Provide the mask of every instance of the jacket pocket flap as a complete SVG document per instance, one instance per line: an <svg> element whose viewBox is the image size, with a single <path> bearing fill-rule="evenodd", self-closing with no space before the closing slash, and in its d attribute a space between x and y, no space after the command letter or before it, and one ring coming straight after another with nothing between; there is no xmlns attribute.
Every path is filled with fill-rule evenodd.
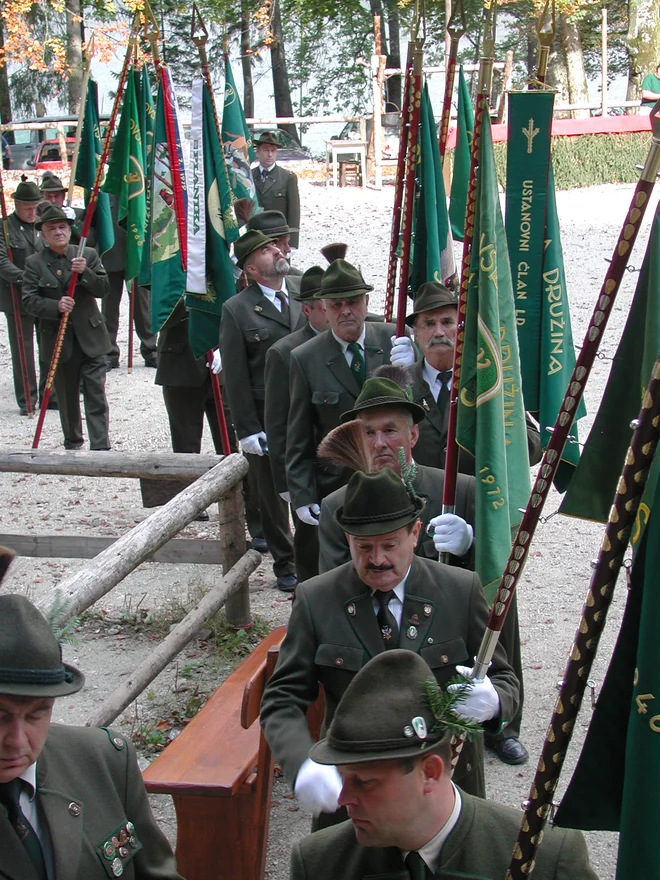
<svg viewBox="0 0 660 880"><path fill-rule="evenodd" d="M53 279L49 278L40 278L38 283L40 288L41 287L54 288L58 287L58 282Z"/></svg>
<svg viewBox="0 0 660 880"><path fill-rule="evenodd" d="M269 339L270 333L268 328L262 327L257 328L250 328L246 329L244 334L246 342L260 342Z"/></svg>
<svg viewBox="0 0 660 880"><path fill-rule="evenodd" d="M103 319L101 315L93 315L89 317L89 322L92 327L98 327L103 323Z"/></svg>
<svg viewBox="0 0 660 880"><path fill-rule="evenodd" d="M343 669L353 672L357 672L362 668L364 660L364 653L362 649L340 645L328 644L320 644L317 649L315 656L315 664L319 666L332 667Z"/></svg>
<svg viewBox="0 0 660 880"><path fill-rule="evenodd" d="M422 648L420 654L432 669L439 669L460 664L470 665L466 644L462 638L455 638L446 641L431 645L427 645Z"/></svg>
<svg viewBox="0 0 660 880"><path fill-rule="evenodd" d="M328 404L330 405L339 403L339 393L332 391L314 391L312 395L312 404L315 405Z"/></svg>

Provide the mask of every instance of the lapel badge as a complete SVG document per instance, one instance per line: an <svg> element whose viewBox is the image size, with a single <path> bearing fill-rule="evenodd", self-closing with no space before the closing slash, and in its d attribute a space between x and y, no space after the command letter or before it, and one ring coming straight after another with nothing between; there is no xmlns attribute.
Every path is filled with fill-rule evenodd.
<svg viewBox="0 0 660 880"><path fill-rule="evenodd" d="M414 614L410 617L409 622L410 624L415 625L419 625L419 617L416 612L415 614Z"/></svg>
<svg viewBox="0 0 660 880"><path fill-rule="evenodd" d="M423 399L422 402L422 407L426 410L424 411L430 412L430 407L426 399Z"/></svg>
<svg viewBox="0 0 660 880"><path fill-rule="evenodd" d="M407 630L407 637L412 640L416 639L418 635L418 632L416 627L414 626L410 626Z"/></svg>
<svg viewBox="0 0 660 880"><path fill-rule="evenodd" d="M62 271L61 269L57 269L56 272L57 275L60 276L62 275Z"/></svg>
<svg viewBox="0 0 660 880"><path fill-rule="evenodd" d="M114 876L121 876L124 870L122 860L118 857L113 860L111 866L112 872Z"/></svg>
<svg viewBox="0 0 660 880"><path fill-rule="evenodd" d="M426 617L429 617L431 614L433 609L432 605L428 604L424 604L423 608L423 612Z"/></svg>
<svg viewBox="0 0 660 880"><path fill-rule="evenodd" d="M412 719L412 726L418 738L424 740L427 736L427 728L426 723L424 718L420 716L417 716Z"/></svg>
<svg viewBox="0 0 660 880"><path fill-rule="evenodd" d="M409 737L415 736L414 735L414 731L411 725L406 725L403 730L404 736Z"/></svg>
<svg viewBox="0 0 660 880"><path fill-rule="evenodd" d="M352 602L348 604L347 608L347 612L351 617L355 617L356 613L356 608L355 604Z"/></svg>
<svg viewBox="0 0 660 880"><path fill-rule="evenodd" d="M263 311L262 307L258 305L255 305L254 307L254 311L260 313Z"/></svg>

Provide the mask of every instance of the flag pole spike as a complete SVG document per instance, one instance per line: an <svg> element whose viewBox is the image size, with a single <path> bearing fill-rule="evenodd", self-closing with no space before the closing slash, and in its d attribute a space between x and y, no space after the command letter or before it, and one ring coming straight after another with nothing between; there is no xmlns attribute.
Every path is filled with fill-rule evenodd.
<svg viewBox="0 0 660 880"><path fill-rule="evenodd" d="M537 35L539 47L538 51L537 62L536 82L542 85L545 85L550 48L556 33L556 23L555 0L546 0L537 25Z"/></svg>
<svg viewBox="0 0 660 880"><path fill-rule="evenodd" d="M629 447L597 559L594 565L588 592L565 670L524 813L506 880L524 880L529 874L522 867L533 863L552 804L554 795L593 663L628 544L660 437L660 356L658 354L642 404L637 426Z"/></svg>
<svg viewBox="0 0 660 880"><path fill-rule="evenodd" d="M144 0L143 11L144 19L143 33L144 39L150 43L152 57L157 71L161 64L160 54L158 46L158 42L160 38L160 29L152 9L148 0Z"/></svg>
<svg viewBox="0 0 660 880"><path fill-rule="evenodd" d="M77 256L82 256L98 199L101 182L108 156L115 123L118 114L133 49L140 27L140 15L137 11L134 16L128 41L127 49L117 86L113 107L108 125L101 155L98 164L93 187L91 191L83 224ZM39 416L32 444L33 449L38 448L55 374L58 366L70 313L63 313L59 325L42 400ZM78 273L72 272L67 291L69 297L74 297Z"/></svg>
<svg viewBox="0 0 660 880"><path fill-rule="evenodd" d="M450 50L447 60L445 76L445 87L439 137L439 148L441 161L444 162L451 112L451 106L454 87L457 58L459 43L466 30L466 21L463 0L458 0L454 6L446 29L450 37Z"/></svg>

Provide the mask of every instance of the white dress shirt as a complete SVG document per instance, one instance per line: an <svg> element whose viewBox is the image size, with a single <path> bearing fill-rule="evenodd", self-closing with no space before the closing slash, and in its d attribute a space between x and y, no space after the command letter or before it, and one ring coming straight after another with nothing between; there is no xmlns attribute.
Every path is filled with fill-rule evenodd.
<svg viewBox="0 0 660 880"><path fill-rule="evenodd" d="M412 567L409 567L403 579L397 586L393 588L395 594L388 603L388 607L395 619L400 630L403 609L403 605L405 597L405 583ZM377 616L380 608L380 604L375 596L376 590L372 588L372 605Z"/></svg>
<svg viewBox="0 0 660 880"><path fill-rule="evenodd" d="M348 366L351 368L354 356L353 352L348 350L349 343L337 336L333 330L331 330L333 336L341 347ZM365 340L366 328L363 327L363 330L360 336L356 341L360 347L366 365L365 344Z"/></svg>
<svg viewBox="0 0 660 880"><path fill-rule="evenodd" d="M267 287L257 282L263 294L274 306L278 311L282 312L282 304L276 293L280 292L284 294L288 304L289 300L289 295L285 280L283 277L281 289L277 290Z"/></svg>
<svg viewBox="0 0 660 880"><path fill-rule="evenodd" d="M419 854L432 874L434 876L439 866L442 847L450 835L459 819L462 806L460 791L451 782L454 793L454 807L446 823L434 837L426 844L418 850ZM402 855L405 860L410 851L402 851Z"/></svg>
<svg viewBox="0 0 660 880"><path fill-rule="evenodd" d="M36 761L19 776L27 785L22 787L19 800L20 806L25 816L32 827L41 844L48 880L54 880L54 856L48 826L45 821L40 821L40 814L36 796L37 792L36 769Z"/></svg>
<svg viewBox="0 0 660 880"><path fill-rule="evenodd" d="M445 384L448 389L451 385L451 376L447 382L447 383L443 383L439 371L429 364L425 358L422 371L423 377L430 389L435 401L437 402L441 388Z"/></svg>

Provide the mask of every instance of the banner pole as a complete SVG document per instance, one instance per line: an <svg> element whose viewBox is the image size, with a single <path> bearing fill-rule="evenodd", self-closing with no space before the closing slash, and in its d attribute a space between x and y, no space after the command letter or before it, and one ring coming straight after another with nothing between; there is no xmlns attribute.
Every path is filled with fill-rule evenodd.
<svg viewBox="0 0 660 880"><path fill-rule="evenodd" d="M451 107L454 87L458 48L460 40L464 34L466 29L465 13L463 4L463 0L458 0L457 5L453 6L451 16L446 29L450 37L450 50L447 61L443 107L440 126L439 141L439 149L441 161L443 165L445 156L451 112ZM460 24L458 20L460 16Z"/></svg>
<svg viewBox="0 0 660 880"><path fill-rule="evenodd" d="M85 52L86 56L86 61L81 88L81 100L78 115L78 119L76 127L75 140L70 171L70 177L69 186L66 203L70 206L72 202L75 185L75 178L78 161L84 118L84 111L87 93L87 89L91 71L91 65L94 53L94 35L93 31L90 40Z"/></svg>

